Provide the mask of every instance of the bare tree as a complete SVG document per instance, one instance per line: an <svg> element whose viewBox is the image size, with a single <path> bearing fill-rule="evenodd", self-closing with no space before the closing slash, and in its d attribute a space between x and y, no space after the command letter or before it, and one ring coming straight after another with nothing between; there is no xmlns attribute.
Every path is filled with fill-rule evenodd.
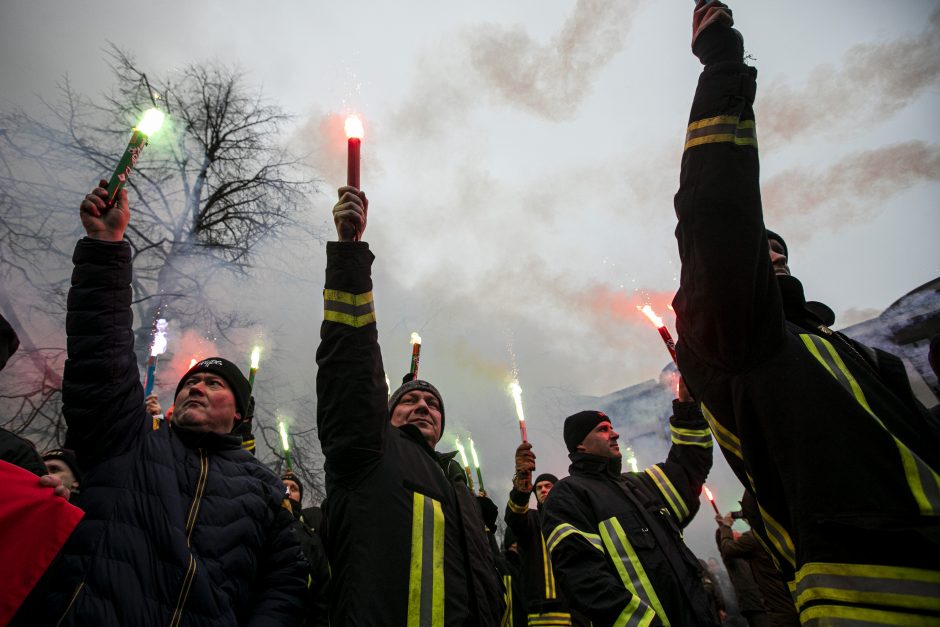
<svg viewBox="0 0 940 627"><path fill-rule="evenodd" d="M176 325L227 341L229 331L252 323L237 309L237 299L218 298L220 279L251 275L259 243L298 227L314 238L321 236L302 220L316 186L297 159L283 147L283 133L290 119L280 108L252 89L239 71L219 64L192 65L164 76L146 73L129 54L113 46L109 52L116 85L110 94L94 100L77 92L66 78L60 86L60 97L56 102L41 101L38 109L0 112L0 281L39 294L41 305L31 307L36 312L63 326L71 247L80 232L77 216L78 201L98 179L109 177L135 123L146 108L157 107L167 113L167 124L152 138L128 180L133 215L126 235L133 252L137 348L143 364L149 347L152 325L157 317L169 318ZM0 382L0 406L5 424L47 444L61 440L60 377L64 336L58 345L45 348L30 340L30 330L20 326L24 354L9 366L25 373L15 380L5 372ZM5 298L0 307L12 313L17 303Z"/></svg>

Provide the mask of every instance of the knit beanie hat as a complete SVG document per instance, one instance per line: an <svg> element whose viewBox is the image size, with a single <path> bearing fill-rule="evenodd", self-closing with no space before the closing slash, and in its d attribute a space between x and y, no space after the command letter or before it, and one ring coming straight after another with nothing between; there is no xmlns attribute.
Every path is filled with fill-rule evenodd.
<svg viewBox="0 0 940 627"><path fill-rule="evenodd" d="M50 449L42 455L43 461L54 460L60 461L67 465L72 472L76 482L82 484L82 473L77 462L77 456L73 450L64 448Z"/></svg>
<svg viewBox="0 0 940 627"><path fill-rule="evenodd" d="M407 393L411 391L417 390L429 392L437 398L440 407L441 419L441 434L443 434L445 423L445 419L444 404L440 393L437 388L427 381L416 379L412 379L410 374L404 377L403 384L390 396L388 404L389 414L390 417L396 405L400 402L402 397Z"/></svg>
<svg viewBox="0 0 940 627"><path fill-rule="evenodd" d="M187 371L179 381L174 397L174 403L185 382L191 375L202 372L208 372L218 375L227 382L234 396L236 410L243 420L248 414L248 409L250 394L250 388L247 380L238 367L232 362L220 357L211 357L198 363Z"/></svg>
<svg viewBox="0 0 940 627"><path fill-rule="evenodd" d="M782 247L784 256L789 257L788 253L788 249L786 243L782 237L778 234L768 229L765 229L766 235L767 240L774 240L778 242Z"/></svg>
<svg viewBox="0 0 940 627"><path fill-rule="evenodd" d="M283 482L288 480L293 482L297 485L300 497L298 500L301 502L303 501L303 485L299 477L291 471L287 471L282 474L280 478Z"/></svg>
<svg viewBox="0 0 940 627"><path fill-rule="evenodd" d="M597 411L581 411L566 418L564 425L563 436L569 453L575 453L577 448L588 434L599 424L610 419L604 413Z"/></svg>
<svg viewBox="0 0 940 627"><path fill-rule="evenodd" d="M558 478L554 475L550 473L543 473L538 475L533 483L533 487L544 481L548 481L554 484L558 483Z"/></svg>

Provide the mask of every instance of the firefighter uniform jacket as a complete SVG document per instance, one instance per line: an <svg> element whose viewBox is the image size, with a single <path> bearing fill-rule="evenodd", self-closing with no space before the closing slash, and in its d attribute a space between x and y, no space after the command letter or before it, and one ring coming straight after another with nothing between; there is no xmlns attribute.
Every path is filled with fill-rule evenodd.
<svg viewBox="0 0 940 627"><path fill-rule="evenodd" d="M549 553L542 531L541 520L543 506L539 505L538 510L529 510L528 505L531 492L521 492L512 488L504 516L505 521L515 536L522 554L525 589L528 608L528 624L533 627L569 626L573 624L571 613L568 604L556 583Z"/></svg>
<svg viewBox="0 0 940 627"><path fill-rule="evenodd" d="M770 262L759 189L759 165L753 105L756 89L756 70L736 61L707 65L701 74L691 111L675 207L678 216L677 237L682 266L680 288L674 300L679 336L678 363L691 393L700 401L711 430L738 478L757 499L761 521L752 521L755 531L786 576L803 624L910 624L940 620L940 447L936 422L912 397L908 386L891 385L876 360L868 359L859 346L823 325L811 326L809 314L794 324L780 290L798 289L787 277L776 277Z"/></svg>
<svg viewBox="0 0 940 627"><path fill-rule="evenodd" d="M555 574L571 606L586 615L595 627L664 625L681 626L712 625L699 563L683 541L681 530L697 512L701 489L712 463L712 441L706 424L695 404L674 402L674 415L670 422L673 444L666 460L639 473L620 473L620 458L611 459L582 453L571 454L570 476L555 484L545 501L543 527Z"/></svg>
<svg viewBox="0 0 940 627"><path fill-rule="evenodd" d="M394 427L389 423L388 394L377 334L372 294L371 264L374 258L365 242L328 242L323 321L317 357L318 432L325 459L327 497L325 542L332 575L331 625L498 625L502 611L500 581L489 549L478 504L467 487L464 472L450 455L440 456L431 449L415 426Z"/></svg>

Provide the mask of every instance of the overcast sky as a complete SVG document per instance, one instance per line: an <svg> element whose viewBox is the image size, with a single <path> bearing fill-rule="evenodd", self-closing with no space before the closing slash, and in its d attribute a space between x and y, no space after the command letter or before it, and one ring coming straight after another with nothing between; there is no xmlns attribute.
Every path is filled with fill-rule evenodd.
<svg viewBox="0 0 940 627"><path fill-rule="evenodd" d="M556 394L602 395L657 376L667 359L658 336L634 308L649 301L675 327L667 306L677 286L678 264L672 205L689 107L700 65L688 50L692 2L611 1L343 2L67 2L3 0L0 14L0 107L33 106L37 96L53 97L56 83L66 74L78 89L93 95L112 86L104 50L109 40L135 54L141 66L162 73L205 59L235 64L270 98L298 117L292 137L323 181L318 218L328 228L335 187L344 182L345 148L336 122L353 110L364 117L362 185L371 199L367 239L375 252L376 304L388 376L398 381L408 366L409 334L418 330L425 340L420 374L443 389L449 435L472 430L498 502L505 498L518 431L505 385L510 369L517 367L541 469L563 474L567 465L560 439L561 416L551 412ZM829 303L844 326L870 317L913 288L939 275L940 191L940 19L937 1L741 2L734 15L759 73L757 108L766 222L788 239L791 269L804 283L808 297ZM267 322L261 329L280 363L262 368L312 387L324 259L320 242L312 244L308 267L290 269L310 281L268 281L250 306ZM722 501L736 500L740 487L730 482L717 488Z"/></svg>

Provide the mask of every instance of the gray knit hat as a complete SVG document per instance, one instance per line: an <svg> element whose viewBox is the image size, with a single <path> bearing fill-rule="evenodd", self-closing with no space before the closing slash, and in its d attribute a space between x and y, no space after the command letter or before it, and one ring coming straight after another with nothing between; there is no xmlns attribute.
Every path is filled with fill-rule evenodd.
<svg viewBox="0 0 940 627"><path fill-rule="evenodd" d="M411 379L411 375L406 375L402 385L390 396L388 404L389 414L390 417L396 405L400 402L402 397L407 393L411 391L417 390L429 392L435 396L439 402L441 417L441 434L443 434L445 423L445 417L444 404L440 393L435 386L426 381L418 379Z"/></svg>

